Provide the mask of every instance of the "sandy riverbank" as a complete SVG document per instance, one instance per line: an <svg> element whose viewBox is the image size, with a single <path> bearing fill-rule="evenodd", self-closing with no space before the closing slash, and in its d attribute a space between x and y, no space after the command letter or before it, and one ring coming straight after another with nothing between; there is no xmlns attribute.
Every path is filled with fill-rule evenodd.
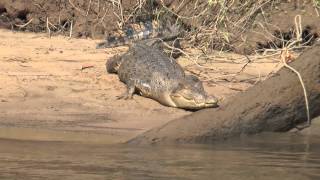
<svg viewBox="0 0 320 180"><path fill-rule="evenodd" d="M61 36L49 38L44 34L13 32L6 30L0 30L0 128L12 130L0 134L0 138L6 136L17 138L48 140L59 140L64 139L64 134L72 133L71 140L94 138L94 134L102 135L107 143L123 142L149 129L163 124L171 120L192 113L187 111L163 106L152 100L135 95L133 100L117 100L116 96L125 91L125 87L118 79L116 75L107 74L105 70L105 63L107 58L115 54L124 52L127 48L123 47L101 50L95 50L96 41L88 39L70 39ZM236 75L247 61L243 56L234 54L221 54L231 61L212 60L200 67L193 62L185 58L180 58L179 62L190 72L200 75L204 81L204 85L209 94L222 99L228 98L235 94L245 90L256 82L262 80L271 72L279 68L276 56L268 59L259 59L247 65L243 72ZM16 134L20 129L29 133ZM40 132L46 131L51 132L42 136ZM85 66L93 67L81 70Z"/></svg>

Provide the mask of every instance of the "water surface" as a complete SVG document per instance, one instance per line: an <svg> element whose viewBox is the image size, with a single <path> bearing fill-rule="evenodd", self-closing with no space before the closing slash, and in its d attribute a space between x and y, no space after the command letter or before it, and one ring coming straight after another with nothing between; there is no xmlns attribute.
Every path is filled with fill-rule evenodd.
<svg viewBox="0 0 320 180"><path fill-rule="evenodd" d="M119 145L88 144L84 143L36 141L27 141L0 139L0 179L75 179L79 180L98 179L235 179L239 180L268 179L272 180L277 179L299 180L304 179L320 179L320 142L319 137L294 135L292 134L265 134L247 138L243 138L226 142L209 145L195 145L162 147L158 146L138 147Z"/></svg>

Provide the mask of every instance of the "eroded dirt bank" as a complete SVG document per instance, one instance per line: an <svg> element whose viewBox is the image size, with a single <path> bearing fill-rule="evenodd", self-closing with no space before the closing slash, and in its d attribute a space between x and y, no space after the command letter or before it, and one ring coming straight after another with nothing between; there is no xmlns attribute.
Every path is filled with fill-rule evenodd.
<svg viewBox="0 0 320 180"><path fill-rule="evenodd" d="M103 39L113 30L120 29L135 23L143 22L152 19L176 22L182 26L185 34L182 38L187 47L192 46L206 50L219 49L230 50L239 53L252 54L257 51L261 51L272 48L281 48L297 38L296 32L300 30L304 45L311 45L320 36L319 13L320 1L310 0L272 0L274 1L265 0L253 1L255 0L241 1L237 0L215 1L202 0L192 1L164 0L143 1L133 0L111 1L62 0L58 1L50 0L2 0L0 3L0 28L4 28L30 32L46 32L50 31L51 35L62 35L86 38L86 37Z"/></svg>
<svg viewBox="0 0 320 180"><path fill-rule="evenodd" d="M8 31L0 30L1 39L0 46L0 80L1 84L0 91L0 123L2 127L24 127L41 128L71 131L80 131L102 133L106 133L113 137L118 138L120 133L120 140L126 137L130 137L165 122L189 113L181 110L163 107L151 100L138 97L131 101L116 100L116 96L121 94L125 89L123 84L119 82L117 76L105 74L105 64L106 58L118 52L125 50L125 48L120 49L106 53L102 50L98 52L95 48L95 42L90 40L73 39L69 40L63 37L48 38L44 35L38 34L15 33ZM94 66L88 69L80 70L84 66Z"/></svg>
<svg viewBox="0 0 320 180"><path fill-rule="evenodd" d="M116 96L125 91L125 87L118 79L116 75L107 74L105 70L105 63L107 58L115 54L124 52L126 47L102 50L98 50L94 48L97 41L86 39L69 39L65 37L56 37L48 38L46 34L18 33L0 29L0 128L8 130L0 136L15 134L14 129L10 132L10 128L28 128L21 135L15 138L60 140L69 132L77 132L82 133L81 137L91 138L90 134L98 134L103 135L105 141L110 143L123 142L154 127L159 126L171 120L192 113L184 110L166 107L152 100L138 96L134 96L134 100L127 101L123 100L117 100ZM262 80L271 72L277 70L278 56L267 59L258 59L254 62L249 64L241 71L247 61L245 57L232 54L217 55L213 60L203 64L182 58L178 60L187 70L200 76L209 94L214 95L223 100L237 93L245 90L249 87ZM41 130L52 130L40 139ZM31 129L38 131L32 135ZM91 67L82 70L86 66ZM229 61L225 61L226 56Z"/></svg>
<svg viewBox="0 0 320 180"><path fill-rule="evenodd" d="M296 70L302 77L307 93L306 97L303 96L303 89L296 74L292 72L289 68L283 67L273 76L242 93L235 96L228 101L222 104L221 108L213 110L204 109L182 118L170 122L162 126L151 130L130 141L130 143L139 144L174 143L210 143L244 135L256 134L267 131L274 132L285 132L294 128L301 123L308 121L306 110L308 106L310 118L314 118L320 115L320 84L319 80L320 74L320 44L317 44L305 50L294 62L290 63L290 67ZM305 104L305 97L309 102L307 107Z"/></svg>

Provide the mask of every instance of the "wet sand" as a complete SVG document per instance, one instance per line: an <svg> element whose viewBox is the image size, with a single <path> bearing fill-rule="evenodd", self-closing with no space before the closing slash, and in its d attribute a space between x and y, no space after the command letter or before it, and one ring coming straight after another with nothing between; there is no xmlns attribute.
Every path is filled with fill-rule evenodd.
<svg viewBox="0 0 320 180"><path fill-rule="evenodd" d="M0 137L19 139L62 140L66 139L77 141L85 140L87 141L100 139L106 143L119 143L124 142L154 127L159 126L172 120L193 113L185 110L162 106L158 102L135 95L133 100L117 100L117 96L125 92L125 87L114 74L107 74L105 70L106 59L112 56L126 51L127 47L99 50L95 49L96 41L89 39L70 39L60 36L48 38L46 34L18 33L0 29L0 128L2 132ZM205 88L209 95L214 95L223 100L252 86L257 82L262 80L271 72L279 69L277 57L272 57L268 59L260 59L247 65L242 73L237 74L246 63L247 59L240 55L232 54L216 54L216 56L224 57L225 61L213 59L201 66L193 61L181 57L178 61L189 73L199 74L204 83Z"/></svg>

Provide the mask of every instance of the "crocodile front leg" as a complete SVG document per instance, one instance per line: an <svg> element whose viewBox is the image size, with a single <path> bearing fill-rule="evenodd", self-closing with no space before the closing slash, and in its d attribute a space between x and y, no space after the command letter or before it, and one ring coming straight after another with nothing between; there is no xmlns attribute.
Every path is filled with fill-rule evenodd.
<svg viewBox="0 0 320 180"><path fill-rule="evenodd" d="M127 85L127 89L125 93L124 93L119 96L117 96L117 99L123 99L127 100L129 99L133 99L133 95L135 91L136 88L135 87L134 83L128 83Z"/></svg>

